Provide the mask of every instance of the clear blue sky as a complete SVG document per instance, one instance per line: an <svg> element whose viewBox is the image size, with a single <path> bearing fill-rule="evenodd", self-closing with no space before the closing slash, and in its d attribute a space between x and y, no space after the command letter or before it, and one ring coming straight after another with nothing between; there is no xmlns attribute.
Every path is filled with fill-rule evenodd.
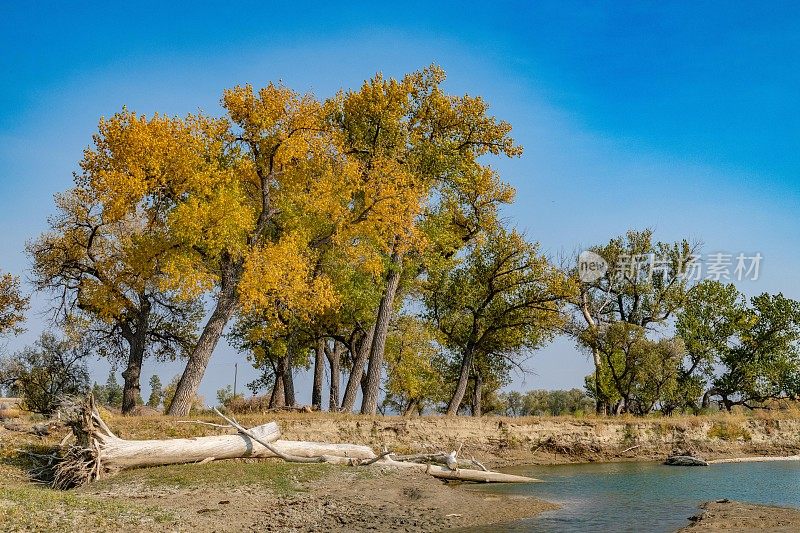
<svg viewBox="0 0 800 533"><path fill-rule="evenodd" d="M435 62L446 69L450 91L484 95L497 116L513 123L515 137L527 148L523 157L497 166L518 189L517 204L507 211L512 221L553 255L603 241L630 228L653 227L663 241L687 237L704 241L706 251L763 253L762 278L739 285L747 293L783 291L789 297L800 298L797 276L800 257L797 216L800 196L800 5L795 2L499 2L409 3L397 9L364 3L340 7L328 3L278 2L192 3L190 7L165 6L166 2L89 3L1 2L0 35L0 269L24 275L29 263L22 253L24 243L44 230L46 218L53 211L52 194L70 187L72 173L100 118L126 106L139 112L181 114L199 109L216 114L222 89L246 81L258 86L277 79L296 89L327 96L340 87L354 87L377 71L396 76ZM568 341L559 341L535 354L527 366L535 373L515 380L514 388L561 388L581 385L589 363ZM221 345L200 391L211 401L215 390L231 380L233 361L244 359ZM34 314L27 334L8 342L7 350L34 340L44 325ZM102 382L108 368L99 362L92 369ZM180 370L175 364L160 373L165 381ZM40 312L48 302L36 296L35 309ZM144 382L155 368L146 362Z"/></svg>

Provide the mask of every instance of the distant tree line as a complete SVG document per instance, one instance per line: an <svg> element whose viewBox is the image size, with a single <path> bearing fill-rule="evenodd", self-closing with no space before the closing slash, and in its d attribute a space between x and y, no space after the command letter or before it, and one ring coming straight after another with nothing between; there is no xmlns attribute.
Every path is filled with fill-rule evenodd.
<svg viewBox="0 0 800 533"><path fill-rule="evenodd" d="M564 415L579 416L593 413L595 409L595 401L583 390L575 388L568 390L533 390L525 393L517 392L511 392L500 395L504 407L502 414L515 417L528 416L559 416Z"/></svg>

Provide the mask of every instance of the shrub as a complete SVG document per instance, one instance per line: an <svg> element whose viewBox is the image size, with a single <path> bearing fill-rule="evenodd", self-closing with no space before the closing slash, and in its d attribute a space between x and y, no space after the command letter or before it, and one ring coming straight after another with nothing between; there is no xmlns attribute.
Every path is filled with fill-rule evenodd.
<svg viewBox="0 0 800 533"><path fill-rule="evenodd" d="M237 414L257 413L264 412L269 409L269 395L251 396L249 399L237 394L235 397L231 396L224 404L224 406L229 412Z"/></svg>
<svg viewBox="0 0 800 533"><path fill-rule="evenodd" d="M29 346L11 356L0 361L0 380L11 392L20 396L23 400L23 407L31 412L48 415L55 411L63 399L68 396L82 394L89 390L89 378L85 360L91 350L83 341L68 337L59 337L49 332L44 332L33 346Z"/></svg>
<svg viewBox="0 0 800 533"><path fill-rule="evenodd" d="M714 422L707 434L709 438L718 438L727 441L741 440L750 441L751 439L751 434L744 428L736 424L728 422Z"/></svg>

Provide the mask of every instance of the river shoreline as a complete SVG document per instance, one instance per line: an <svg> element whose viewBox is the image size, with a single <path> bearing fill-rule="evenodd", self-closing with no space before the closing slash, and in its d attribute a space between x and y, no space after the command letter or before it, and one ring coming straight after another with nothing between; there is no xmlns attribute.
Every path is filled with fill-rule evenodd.
<svg viewBox="0 0 800 533"><path fill-rule="evenodd" d="M692 523L688 526L679 530L680 533L700 533L708 531L739 531L794 532L800 531L800 509L762 505L726 500L719 500L702 504L700 513L691 518Z"/></svg>
<svg viewBox="0 0 800 533"><path fill-rule="evenodd" d="M800 454L800 419L778 413L760 413L750 416L721 414L667 418L602 417L573 418L569 417L515 418L484 417L480 419L432 417L408 418L388 417L305 420L293 415L279 423L296 438L318 438L335 428L343 440L397 449L403 454L456 449L463 444L463 454L467 457L474 455L491 468L525 465L553 465L586 463L661 462L669 455L676 452L697 455L713 463L792 460ZM735 525L735 520L757 519L763 506L738 506L738 519L729 514L715 518L715 524ZM689 520L690 511L680 516L680 520ZM790 522L795 529L800 532L800 522ZM789 509L787 516L794 516Z"/></svg>
<svg viewBox="0 0 800 533"><path fill-rule="evenodd" d="M318 478L303 480L310 466L296 464L283 474L278 461L243 460L136 470L69 493L88 501L132 505L125 516L145 516L136 528L145 531L163 529L161 524L150 525L145 521L155 509L168 515L183 530L208 531L222 523L245 530L256 527L274 531L327 529L331 531L360 530L436 531L450 528L483 527L526 519L558 507L545 497L489 494L472 485L446 484L422 474L391 471L369 473L341 467L321 471ZM323 413L263 413L237 416L242 425L253 426L275 419L287 439L366 444L378 450L385 446L399 454L461 450L462 457L475 457L491 469L523 465L554 465L588 463L659 462L676 451L731 463L800 455L800 418L775 414L751 416L731 415L639 419L624 417L467 418L463 417L371 417ZM108 424L129 440L214 434L219 430L202 426L176 425L173 418L162 416L123 417L108 414ZM54 504L32 506L29 486L15 460L4 465L6 502L0 501L0 515L14 509L34 517L41 512L44 520L52 521ZM11 431L0 434L5 449L58 443L64 436L64 428L44 439ZM244 479L252 469L251 480L260 480L262 472L276 477L274 483L291 488L288 493L273 493ZM81 508L74 511L58 506L56 516L69 516L72 530L81 531L80 520L99 517ZM202 420L216 421L214 416L199 415ZM60 494L47 497L61 502ZM711 516L698 522L711 523Z"/></svg>

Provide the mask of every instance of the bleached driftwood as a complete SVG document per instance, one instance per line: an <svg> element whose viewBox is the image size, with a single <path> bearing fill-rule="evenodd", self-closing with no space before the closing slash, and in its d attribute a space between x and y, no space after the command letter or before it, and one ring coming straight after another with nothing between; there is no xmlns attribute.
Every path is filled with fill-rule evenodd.
<svg viewBox="0 0 800 533"><path fill-rule="evenodd" d="M466 464L478 466L480 470L459 467L465 460L457 458L463 447L463 441L458 449L449 453L427 454L422 454L415 456L404 456L396 457L389 455L379 463L383 466L395 466L401 468L412 468L423 471L432 476L441 479L477 482L516 483L537 482L541 480L528 477L489 471L479 462L473 458ZM417 462L421 459L433 462L443 463L445 466L434 465Z"/></svg>
<svg viewBox="0 0 800 533"><path fill-rule="evenodd" d="M54 471L52 486L59 488L67 488L89 482L126 468L197 462L202 464L219 459L249 457L259 458L276 457L289 461L305 463L324 463L414 469L442 479L481 482L533 482L537 479L489 471L473 458L472 463L483 469L459 468L456 450L448 454L435 454L446 466L394 460L388 449L377 455L370 447L360 445L281 440L278 426L274 421L247 430L234 419L217 412L239 434L163 440L126 440L115 435L102 419L90 395L70 422L76 443L65 448Z"/></svg>
<svg viewBox="0 0 800 533"><path fill-rule="evenodd" d="M440 479L467 481L485 483L520 483L541 482L539 479L498 472L460 468L456 470L443 466L410 462L397 461L387 458L387 460L378 462L377 464L383 466L414 469L423 472Z"/></svg>
<svg viewBox="0 0 800 533"><path fill-rule="evenodd" d="M345 459L368 460L375 458L376 454L369 447L356 445L280 440L280 432L276 422L271 422L247 430L250 436L240 434L157 440L126 440L115 435L103 420L95 406L91 397L78 409L76 419L69 422L75 437L75 443L64 450L62 461L55 470L52 485L61 488L66 488L98 479L117 471L129 468L204 461L208 459L221 459L251 457L260 458L292 456L301 458L340 457Z"/></svg>
<svg viewBox="0 0 800 533"><path fill-rule="evenodd" d="M95 436L95 444L99 453L98 457L106 470L118 470L133 467L149 466L202 461L207 458L223 459L243 457L263 457L273 455L263 445L239 434L157 440L126 440L118 437L108 430L108 432L98 431ZM265 441L276 441L280 434L277 424L271 422L251 429L251 431Z"/></svg>
<svg viewBox="0 0 800 533"><path fill-rule="evenodd" d="M447 465L450 454L440 452L438 453L424 453L404 455L392 455L392 460L400 462L413 462L426 464L429 463L435 463L443 465ZM469 459L458 457L456 459L459 468L466 468L477 467L482 470L487 470L482 464L473 457Z"/></svg>

